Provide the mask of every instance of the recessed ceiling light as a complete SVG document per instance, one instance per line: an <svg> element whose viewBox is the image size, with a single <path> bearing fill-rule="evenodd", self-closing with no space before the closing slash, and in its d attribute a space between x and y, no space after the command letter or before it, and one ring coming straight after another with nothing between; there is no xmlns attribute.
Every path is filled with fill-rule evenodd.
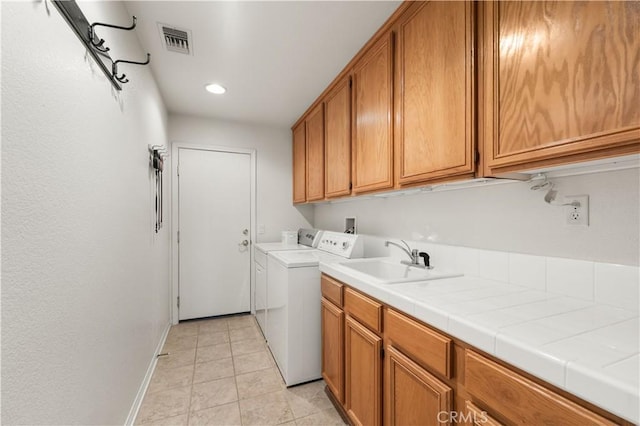
<svg viewBox="0 0 640 426"><path fill-rule="evenodd" d="M214 94L222 94L226 92L226 88L216 83L212 83L205 86L206 90Z"/></svg>

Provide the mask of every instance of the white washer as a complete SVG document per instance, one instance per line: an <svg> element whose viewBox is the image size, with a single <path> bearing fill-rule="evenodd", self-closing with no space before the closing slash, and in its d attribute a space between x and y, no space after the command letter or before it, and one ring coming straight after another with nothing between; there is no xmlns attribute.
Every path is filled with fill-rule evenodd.
<svg viewBox="0 0 640 426"><path fill-rule="evenodd" d="M321 378L321 296L319 262L341 261L345 258L363 257L362 240L356 235L337 233L324 231L317 250L291 251L274 252L269 254L267 272L268 306L267 339L269 347L287 386L293 385Z"/></svg>
<svg viewBox="0 0 640 426"><path fill-rule="evenodd" d="M254 297L256 319L265 338L267 338L267 302L267 259L270 252L280 251L301 250L310 250L314 248L318 245L322 232L315 229L306 229L302 228L298 230L298 244L289 244L282 242L276 242L258 243L254 245L255 290L255 299Z"/></svg>

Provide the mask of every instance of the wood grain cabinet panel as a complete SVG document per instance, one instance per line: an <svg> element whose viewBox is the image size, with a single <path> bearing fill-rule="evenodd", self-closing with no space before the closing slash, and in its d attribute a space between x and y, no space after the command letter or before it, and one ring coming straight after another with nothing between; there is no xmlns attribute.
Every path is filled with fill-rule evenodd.
<svg viewBox="0 0 640 426"><path fill-rule="evenodd" d="M344 404L344 312L326 299L322 297L321 308L322 364L322 375L329 389L340 403Z"/></svg>
<svg viewBox="0 0 640 426"><path fill-rule="evenodd" d="M553 387L490 356L481 355L472 347L423 324L392 308L384 305L328 276L322 275L322 373L334 401L349 418L352 425L419 425L462 424L470 426L529 425L631 425L627 421ZM344 310L325 297L340 300L343 294ZM378 315L381 308L385 316Z"/></svg>
<svg viewBox="0 0 640 426"><path fill-rule="evenodd" d="M351 191L351 80L348 76L340 82L325 98L326 111L325 120L325 194L327 198L349 195Z"/></svg>
<svg viewBox="0 0 640 426"><path fill-rule="evenodd" d="M405 184L463 175L473 176L475 169L475 148L474 115L475 98L474 77L475 7L471 1L446 2L429 1L414 3L401 17L397 27L396 47L395 90L396 144L398 183Z"/></svg>
<svg viewBox="0 0 640 426"><path fill-rule="evenodd" d="M594 159L640 151L640 54L640 6L639 2L526 1L506 2L482 2L484 12L482 16L484 61L482 67L484 117L481 122L489 173L515 170Z"/></svg>
<svg viewBox="0 0 640 426"><path fill-rule="evenodd" d="M381 426L382 380L382 364L381 360L382 338L372 332L347 314L345 324L345 408L350 419L354 425Z"/></svg>
<svg viewBox="0 0 640 426"><path fill-rule="evenodd" d="M467 425L472 426L503 426L503 424L498 421L490 416L485 410L482 410L469 400L465 401L466 414L465 421Z"/></svg>
<svg viewBox="0 0 640 426"><path fill-rule="evenodd" d="M306 158L306 166L307 170L306 179L306 197L307 201L315 201L324 199L324 104L320 103L309 115L305 121L306 125L306 149L307 153Z"/></svg>
<svg viewBox="0 0 640 426"><path fill-rule="evenodd" d="M303 120L298 126L293 129L293 203L302 203L306 202L306 133L305 124Z"/></svg>
<svg viewBox="0 0 640 426"><path fill-rule="evenodd" d="M353 191L358 193L393 187L393 128L392 121L393 99L393 34L390 32L373 45L369 50L356 64L353 71L353 115L352 157Z"/></svg>
<svg viewBox="0 0 640 426"><path fill-rule="evenodd" d="M489 409L518 424L577 425L611 425L615 424L518 374L468 349L465 353L465 389L479 400L484 402Z"/></svg>
<svg viewBox="0 0 640 426"><path fill-rule="evenodd" d="M341 307L343 306L343 290L344 284L328 276L329 275L321 274L321 292L322 296L336 305L336 306Z"/></svg>
<svg viewBox="0 0 640 426"><path fill-rule="evenodd" d="M414 320L398 312L387 308L385 312L384 322L385 332L388 339L396 346L416 360L436 372L447 378L451 378L451 356L453 341L449 338L428 328Z"/></svg>
<svg viewBox="0 0 640 426"><path fill-rule="evenodd" d="M344 308L347 313L353 317L358 319L361 323L375 332L379 333L382 332L382 305L359 292L349 288L345 288L344 293Z"/></svg>
<svg viewBox="0 0 640 426"><path fill-rule="evenodd" d="M453 408L453 390L392 346L387 346L385 353L385 425L394 426L416 425L427 426L449 425Z"/></svg>

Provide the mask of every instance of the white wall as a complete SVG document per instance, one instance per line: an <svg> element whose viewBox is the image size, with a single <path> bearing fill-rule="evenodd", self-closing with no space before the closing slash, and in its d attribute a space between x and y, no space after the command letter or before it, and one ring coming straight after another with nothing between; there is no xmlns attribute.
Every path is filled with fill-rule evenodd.
<svg viewBox="0 0 640 426"><path fill-rule="evenodd" d="M169 118L169 139L174 142L202 145L209 145L250 149L257 149L257 201L256 212L258 225L263 224L266 233L257 235L257 242L280 241L282 230L296 230L300 227L310 227L313 220L313 205L294 207L292 203L292 142L290 129L277 128L171 114Z"/></svg>
<svg viewBox="0 0 640 426"><path fill-rule="evenodd" d="M51 2L2 2L2 424L124 424L158 344L169 323L169 240L168 227L154 234L154 186L148 163L147 144L167 144L166 112L148 67L122 66L131 82L118 94L88 56L82 44ZM100 31L116 57L137 60L145 58L134 32ZM89 21L124 23L131 21L120 2L80 3ZM168 199L169 172L165 176L165 195Z"/></svg>
<svg viewBox="0 0 640 426"><path fill-rule="evenodd" d="M515 183L388 198L357 199L340 203L320 204L315 207L315 225L321 229L344 230L344 217L357 216L358 233L384 237L402 238L417 241L429 241L452 245L632 265L639 265L640 213L640 186L638 168L554 179L558 190L557 201L561 202L564 195L588 194L590 198L590 226L586 228L565 225L564 208L547 205L543 200L546 191L531 191L528 183Z"/></svg>

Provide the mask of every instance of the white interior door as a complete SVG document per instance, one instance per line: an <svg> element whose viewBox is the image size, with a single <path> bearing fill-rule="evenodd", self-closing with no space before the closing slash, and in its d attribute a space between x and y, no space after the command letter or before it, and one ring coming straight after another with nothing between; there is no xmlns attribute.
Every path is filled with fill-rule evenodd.
<svg viewBox="0 0 640 426"><path fill-rule="evenodd" d="M179 319L183 320L250 311L250 264L251 154L243 153L180 148L178 152L179 246Z"/></svg>

